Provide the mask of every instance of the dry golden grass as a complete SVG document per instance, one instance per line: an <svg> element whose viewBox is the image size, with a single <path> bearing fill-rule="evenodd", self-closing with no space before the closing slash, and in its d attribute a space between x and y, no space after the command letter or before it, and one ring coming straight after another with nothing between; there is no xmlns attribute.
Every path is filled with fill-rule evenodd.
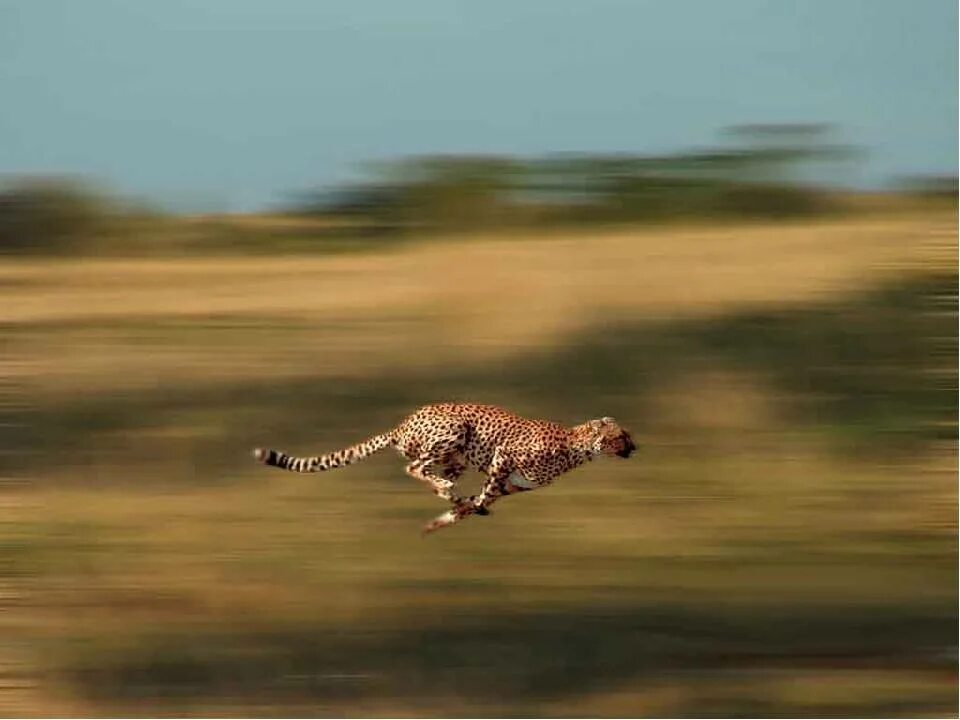
<svg viewBox="0 0 960 720"><path fill-rule="evenodd" d="M745 310L797 307L862 292L890 277L955 270L956 218L948 214L767 226L616 231L590 236L456 239L386 253L330 257L113 259L8 261L0 265L7 381L19 382L44 423L24 477L0 493L0 511L12 518L0 535L0 559L8 577L0 592L0 712L15 715L198 714L456 715L471 714L689 715L707 712L867 713L892 707L939 712L955 699L956 677L943 672L944 639L922 648L955 600L956 444L926 444L908 456L844 456L784 414L782 393L755 367L695 365L652 386L634 385L620 406L646 418L640 463L596 464L545 492L508 499L493 515L424 542L416 529L438 509L436 500L403 476L395 457L380 456L335 476L302 477L244 464L247 437L270 433L277 407L226 396L245 385L279 389L279 408L306 392L292 380L357 382L323 419L345 427L289 425L300 439L347 435L379 413L339 412L362 401L377 407L402 400L361 395L430 368L422 392L450 387L448 369L469 368L495 393L500 372L533 349L576 353L581 331L625 322L709 319ZM440 671L452 685L399 691L388 679L426 676ZM314 396L290 407L301 425L315 423ZM594 638L575 629L598 613L614 613ZM499 690L484 699L470 692L475 679L493 678ZM586 663L590 684L578 687L564 664ZM326 651L345 663L345 678L329 680ZM500 653L523 653L530 666L507 668ZM537 397L564 392L562 369ZM866 664L837 667L836 648ZM374 678L354 692L350 672Z"/></svg>
<svg viewBox="0 0 960 720"><path fill-rule="evenodd" d="M953 267L954 218L946 214L893 219L825 222L814 224L605 232L594 236L483 238L417 246L406 252L328 257L40 260L0 263L0 284L6 285L0 319L10 330L6 373L39 393L131 389L183 382L212 383L246 377L339 377L381 373L401 361L406 369L440 366L454 362L494 360L559 342L601 317L610 322L625 318L675 318L713 315L755 305L800 303L850 291L904 270ZM224 351L232 353L228 368L221 361Z"/></svg>
<svg viewBox="0 0 960 720"><path fill-rule="evenodd" d="M53 260L9 262L0 267L0 281L10 283L0 317L4 323L65 322L103 318L198 317L239 314L258 316L356 317L374 311L419 312L435 303L438 313L474 315L471 299L497 317L523 321L514 310L519 298L544 314L548 330L574 311L578 316L609 308L663 315L726 309L736 303L797 301L842 289L874 273L951 262L956 228L950 215L892 221L848 221L704 230L656 230L600 233L595 237L516 237L423 245L402 254L325 257L139 260Z"/></svg>

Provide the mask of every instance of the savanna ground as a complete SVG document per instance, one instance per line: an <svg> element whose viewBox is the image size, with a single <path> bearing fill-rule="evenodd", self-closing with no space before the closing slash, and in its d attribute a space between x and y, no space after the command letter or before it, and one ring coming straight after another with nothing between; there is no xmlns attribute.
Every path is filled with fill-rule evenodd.
<svg viewBox="0 0 960 720"><path fill-rule="evenodd" d="M0 538L0 715L443 715L464 716L951 715L957 713L957 335L956 214L944 212L859 217L790 224L564 232L552 237L476 237L325 255L5 260L0 266L5 387ZM544 491L506 500L493 513L424 539L418 528L442 508L388 453L332 475L298 476L256 466L248 453L257 444L306 454L336 448L387 428L422 403L453 399L487 402L569 423L610 414L632 429L642 448L632 459L590 465Z"/></svg>

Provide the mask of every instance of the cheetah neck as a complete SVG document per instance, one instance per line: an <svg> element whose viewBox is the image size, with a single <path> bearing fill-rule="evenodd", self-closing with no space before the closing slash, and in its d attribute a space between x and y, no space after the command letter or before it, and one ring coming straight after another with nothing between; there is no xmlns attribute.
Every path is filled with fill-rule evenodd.
<svg viewBox="0 0 960 720"><path fill-rule="evenodd" d="M575 461L577 465L590 461L597 455L594 445L594 433L588 424L575 426L569 430L570 434L568 445L571 455L571 459Z"/></svg>

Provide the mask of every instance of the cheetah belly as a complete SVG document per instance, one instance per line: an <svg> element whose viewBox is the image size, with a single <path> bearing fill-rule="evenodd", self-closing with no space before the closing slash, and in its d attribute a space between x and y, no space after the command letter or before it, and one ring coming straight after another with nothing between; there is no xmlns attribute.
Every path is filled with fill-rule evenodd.
<svg viewBox="0 0 960 720"><path fill-rule="evenodd" d="M514 487L519 489L530 490L539 486L534 482L529 480L519 473L515 471L508 478L508 482Z"/></svg>

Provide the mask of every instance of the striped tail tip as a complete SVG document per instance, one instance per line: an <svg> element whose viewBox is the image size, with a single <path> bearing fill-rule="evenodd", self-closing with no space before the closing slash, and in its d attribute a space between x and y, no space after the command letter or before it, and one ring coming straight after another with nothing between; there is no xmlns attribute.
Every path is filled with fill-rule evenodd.
<svg viewBox="0 0 960 720"><path fill-rule="evenodd" d="M272 451L262 448L256 448L253 452L253 457L259 462L264 463L268 462Z"/></svg>

